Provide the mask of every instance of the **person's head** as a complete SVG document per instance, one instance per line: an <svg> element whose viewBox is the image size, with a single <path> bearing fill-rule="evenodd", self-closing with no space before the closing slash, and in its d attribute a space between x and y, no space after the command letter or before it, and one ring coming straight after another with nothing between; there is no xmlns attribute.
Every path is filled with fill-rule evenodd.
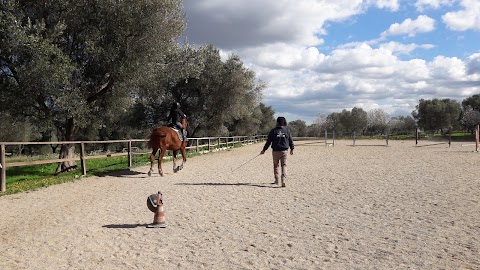
<svg viewBox="0 0 480 270"><path fill-rule="evenodd" d="M278 117L276 121L277 122L277 126L287 126L287 122L285 118L286 117Z"/></svg>
<svg viewBox="0 0 480 270"><path fill-rule="evenodd" d="M172 107L170 108L175 109L180 109L180 103L176 102L173 102Z"/></svg>

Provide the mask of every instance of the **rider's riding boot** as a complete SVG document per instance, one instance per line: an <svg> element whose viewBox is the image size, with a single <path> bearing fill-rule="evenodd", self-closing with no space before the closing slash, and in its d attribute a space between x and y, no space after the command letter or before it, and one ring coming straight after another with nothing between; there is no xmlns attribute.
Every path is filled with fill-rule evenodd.
<svg viewBox="0 0 480 270"><path fill-rule="evenodd" d="M186 141L187 139L187 133L185 129L180 130L182 131L183 139L183 141Z"/></svg>

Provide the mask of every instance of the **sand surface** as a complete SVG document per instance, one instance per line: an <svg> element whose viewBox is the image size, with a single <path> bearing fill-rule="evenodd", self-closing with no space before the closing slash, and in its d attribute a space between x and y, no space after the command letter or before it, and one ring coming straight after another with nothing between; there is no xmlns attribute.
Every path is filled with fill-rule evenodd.
<svg viewBox="0 0 480 270"><path fill-rule="evenodd" d="M322 144L298 141L293 157L289 155L287 188L281 188L272 184L273 177L271 152L254 158L262 148L262 143L190 158L179 173L173 174L171 161L163 165L167 175L162 178L156 173L147 177L148 166L102 177L92 177L31 192L0 197L0 269L480 269L480 178L477 170L480 163L480 153L473 152L475 146L463 147L458 143L449 148L444 145L416 148L413 141L390 141L388 146L351 146L352 141L337 141L336 147L326 147ZM146 206L147 197L159 191L163 192L167 229L146 229L154 216ZM357 141L356 144L384 144L384 141ZM254 157L238 170L232 171Z"/></svg>

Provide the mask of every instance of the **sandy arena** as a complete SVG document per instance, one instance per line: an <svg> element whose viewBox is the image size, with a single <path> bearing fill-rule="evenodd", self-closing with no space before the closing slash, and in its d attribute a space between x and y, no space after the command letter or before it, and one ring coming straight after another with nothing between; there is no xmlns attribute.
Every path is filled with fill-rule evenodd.
<svg viewBox="0 0 480 270"><path fill-rule="evenodd" d="M264 143L189 158L182 171L173 175L171 162L164 163L165 177L161 178L156 171L152 178L147 176L148 166L101 177L92 177L31 192L0 197L0 269L277 269L480 269L480 178L475 167L480 164L480 153L473 152L475 146L463 147L458 143L416 148L413 141L389 141L389 147L357 145L364 144L385 144L384 141L356 141L357 147L351 147L352 141L337 141L336 147L326 147L321 143L298 142L293 156L289 155L287 188L280 188L273 183L271 152L257 157L237 170L231 171L258 155ZM168 228L145 228L155 217L146 206L147 197L160 190L163 194Z"/></svg>

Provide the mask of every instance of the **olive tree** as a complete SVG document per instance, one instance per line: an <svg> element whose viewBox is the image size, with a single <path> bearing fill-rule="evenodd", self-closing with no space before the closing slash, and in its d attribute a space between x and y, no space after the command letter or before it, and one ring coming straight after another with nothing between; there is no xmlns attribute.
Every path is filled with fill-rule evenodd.
<svg viewBox="0 0 480 270"><path fill-rule="evenodd" d="M219 50L211 45L205 45L191 51L191 57L185 60L190 69L185 71L184 76L174 79L169 79L163 99L159 105L164 111L159 115L165 115L170 103L174 101L179 102L188 117L190 136L208 136L229 135L252 131L248 133L259 133L258 128L264 125L261 115L265 113L268 120L270 116L265 108L256 108L260 105L261 91L266 85L257 79L255 73L244 66L240 58L236 55L230 55L224 62L221 58Z"/></svg>
<svg viewBox="0 0 480 270"><path fill-rule="evenodd" d="M0 99L1 110L8 111L13 115L27 116L39 123L46 123L55 127L59 139L70 141L80 137L84 128L101 128L104 119L114 117L132 106L133 98L139 95L142 86L149 85L155 81L155 70L165 66L165 53L173 46L185 27L181 1L133 0L118 1L112 0L3 0L0 13L0 85L2 92ZM73 146L65 145L61 149L60 158L73 156ZM67 170L76 164L64 162L57 168L57 172ZM146 87L160 95L165 89L155 89Z"/></svg>
<svg viewBox="0 0 480 270"><path fill-rule="evenodd" d="M291 136L296 137L306 137L307 135L307 126L305 121L301 120L293 120L295 121L291 121L288 123L288 127L291 133Z"/></svg>
<svg viewBox="0 0 480 270"><path fill-rule="evenodd" d="M378 133L384 133L388 126L388 124L391 119L390 115L387 113L382 109L376 108L378 109L373 109L368 112L367 115L367 124L369 131L375 132Z"/></svg>
<svg viewBox="0 0 480 270"><path fill-rule="evenodd" d="M464 109L463 114L461 120L462 125L463 125L469 130L473 132L476 126L480 124L480 111L476 110L475 110L470 106L468 106Z"/></svg>
<svg viewBox="0 0 480 270"><path fill-rule="evenodd" d="M419 127L428 130L437 130L439 129L443 131L446 128L458 128L460 124L459 120L461 112L461 107L460 103L454 100L446 99L439 99L427 100L421 99L412 114L417 122Z"/></svg>
<svg viewBox="0 0 480 270"><path fill-rule="evenodd" d="M351 132L357 131L358 132L362 132L366 129L368 121L367 112L366 112L361 108L354 107L351 111L349 111L345 109L339 114L339 119L340 124L344 127L346 131Z"/></svg>

